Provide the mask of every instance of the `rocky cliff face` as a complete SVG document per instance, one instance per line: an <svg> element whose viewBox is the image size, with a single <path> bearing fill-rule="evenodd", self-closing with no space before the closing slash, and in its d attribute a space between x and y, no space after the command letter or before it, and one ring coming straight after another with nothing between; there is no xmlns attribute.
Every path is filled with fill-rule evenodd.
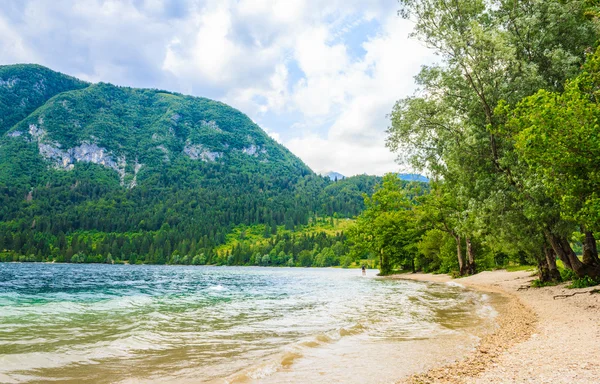
<svg viewBox="0 0 600 384"><path fill-rule="evenodd" d="M36 143L40 154L43 158L47 159L54 168L60 170L69 171L73 169L76 162L84 162L97 164L111 169L117 172L121 181L121 185L131 188L137 186L137 175L143 164L138 163L136 158L132 166L133 171L131 181L126 185L125 181L127 173L126 169L128 165L126 158L123 156L116 157L108 150L99 146L95 143L91 142L84 142L77 146L70 148L62 148L60 144L49 139L47 130L43 126L44 122L43 119L38 119L38 124L30 124L29 129L27 133L29 137L20 131L13 131L8 133L7 136L14 139L21 138Z"/></svg>
<svg viewBox="0 0 600 384"><path fill-rule="evenodd" d="M211 151L200 144L193 145L188 142L184 148L184 153L189 157L194 160L200 160L208 162L213 162L224 155L222 152Z"/></svg>

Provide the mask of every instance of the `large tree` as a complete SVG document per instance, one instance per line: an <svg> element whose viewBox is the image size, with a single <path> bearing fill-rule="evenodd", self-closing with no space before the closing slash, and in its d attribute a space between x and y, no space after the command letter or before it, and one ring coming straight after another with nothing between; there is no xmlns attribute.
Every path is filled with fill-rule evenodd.
<svg viewBox="0 0 600 384"><path fill-rule="evenodd" d="M594 232L600 230L600 130L599 124L600 112L600 49L590 55L581 74L571 81L567 82L563 93L542 90L518 103L515 109L508 112L509 116L505 131L515 139L515 146L520 158L527 164L543 186L545 191L560 207L562 219L579 223L583 234L584 253L581 261L549 231L548 236L564 264L571 267L578 275L600 276L600 265Z"/></svg>
<svg viewBox="0 0 600 384"><path fill-rule="evenodd" d="M585 16L586 4L582 1L551 2L536 0L485 1L481 0L401 0L401 14L415 21L414 37L423 41L440 56L438 64L424 68L416 78L419 90L416 96L399 101L393 110L388 145L417 167L425 168L436 178L442 180L464 211L462 216L470 219L463 229L465 235L481 237L481 241L495 239L500 243L510 238L521 247L515 251L528 253L554 272L540 277L557 276L556 269L544 250L551 246L557 253L568 248L572 252L568 239L574 223L564 221L554 200L549 197L529 167L522 163L514 149L513 139L500 134L505 118L495 110L501 102L513 105L540 89L561 91L565 79L577 74L586 49L592 45L598 36L593 20ZM559 250L553 242L561 243Z"/></svg>

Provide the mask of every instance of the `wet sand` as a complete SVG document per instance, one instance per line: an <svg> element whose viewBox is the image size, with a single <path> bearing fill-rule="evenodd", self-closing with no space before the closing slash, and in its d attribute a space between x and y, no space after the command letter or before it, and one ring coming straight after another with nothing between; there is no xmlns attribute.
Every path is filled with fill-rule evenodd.
<svg viewBox="0 0 600 384"><path fill-rule="evenodd" d="M534 277L528 272L493 271L459 279L453 279L447 275L417 274L407 274L391 276L395 278L443 283L453 281L472 289L493 293L493 305L498 312L498 327L494 332L483 337L476 349L457 362L402 379L400 383L581 383L600 383L600 294L588 294L595 288L577 289L567 289L565 284L552 287L528 288ZM558 295L569 295L577 292L583 293L568 297L554 297Z"/></svg>

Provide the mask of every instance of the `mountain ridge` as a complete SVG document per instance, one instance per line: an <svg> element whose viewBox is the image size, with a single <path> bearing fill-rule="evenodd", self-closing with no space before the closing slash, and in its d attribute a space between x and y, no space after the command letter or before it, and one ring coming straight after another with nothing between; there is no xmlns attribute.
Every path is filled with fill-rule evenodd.
<svg viewBox="0 0 600 384"><path fill-rule="evenodd" d="M128 186L136 185L138 171L152 166L156 167L161 160L168 162L182 156L205 162L218 162L237 155L246 155L264 163L283 160L286 165L303 173L312 172L304 163L287 149L272 139L244 114L222 103L204 98L188 96L161 90L120 87L105 83L97 83L55 94L24 118L5 131L9 138L37 142L40 155L51 163L56 169L71 170L78 161L97 163L112 169L120 175L121 184L125 184L125 176L129 176ZM0 67L0 79L5 83L21 83L20 77L12 76L5 80L6 67ZM6 93L6 86L0 86L0 95Z"/></svg>

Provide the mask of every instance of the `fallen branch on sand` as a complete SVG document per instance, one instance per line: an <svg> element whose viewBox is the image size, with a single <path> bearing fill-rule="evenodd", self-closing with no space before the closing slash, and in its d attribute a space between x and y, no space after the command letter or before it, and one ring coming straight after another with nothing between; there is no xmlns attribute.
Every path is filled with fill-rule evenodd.
<svg viewBox="0 0 600 384"><path fill-rule="evenodd" d="M593 289L593 290L581 292L577 292L570 294L557 295L553 296L553 298L554 300L558 298L565 298L574 296L580 294L584 294L588 293L589 294L593 294L600 293L600 289Z"/></svg>

